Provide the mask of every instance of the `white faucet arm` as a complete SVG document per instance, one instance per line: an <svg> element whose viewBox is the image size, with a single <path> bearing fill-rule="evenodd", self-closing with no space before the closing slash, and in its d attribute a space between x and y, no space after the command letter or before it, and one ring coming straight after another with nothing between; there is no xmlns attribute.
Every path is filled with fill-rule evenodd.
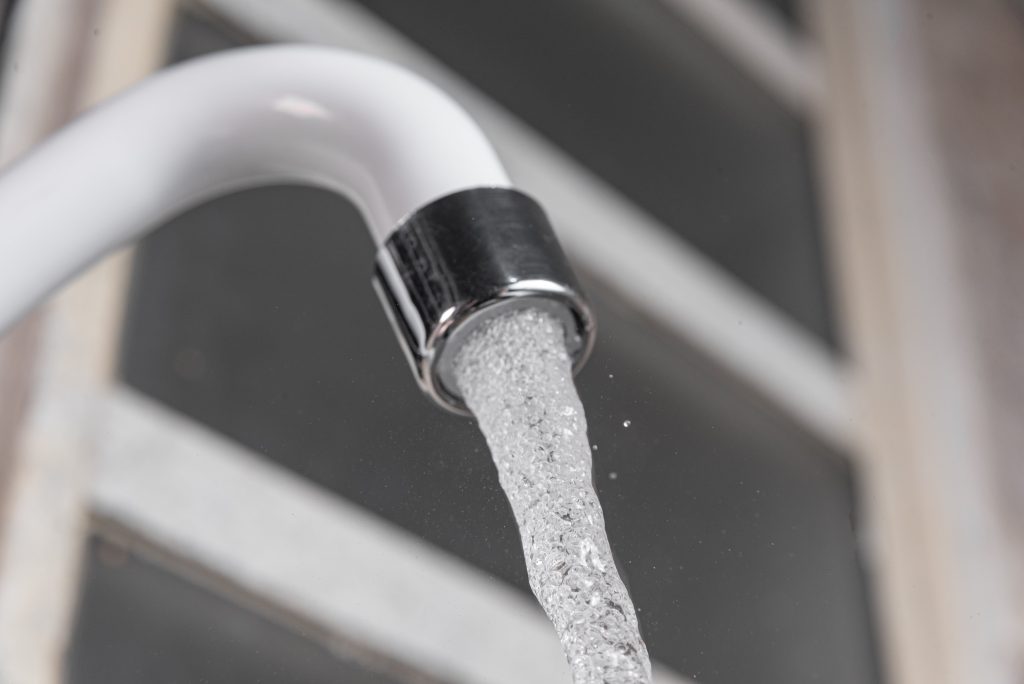
<svg viewBox="0 0 1024 684"><path fill-rule="evenodd" d="M135 239L179 211L232 190L273 183L300 182L325 187L346 195L361 208L378 245L415 210L456 191L479 187L508 187L508 177L492 148L471 118L441 91L408 71L372 58L324 48L296 46L247 48L192 61L167 70L76 120L15 163L0 178L0 333L52 290L104 254Z"/></svg>

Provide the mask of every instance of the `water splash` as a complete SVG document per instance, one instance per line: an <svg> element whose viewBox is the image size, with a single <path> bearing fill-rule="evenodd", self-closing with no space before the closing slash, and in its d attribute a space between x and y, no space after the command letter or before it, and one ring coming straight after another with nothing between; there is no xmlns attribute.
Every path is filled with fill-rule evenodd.
<svg viewBox="0 0 1024 684"><path fill-rule="evenodd" d="M577 684L619 684L651 681L649 656L640 636L634 606L615 568L604 527L603 513L592 485L592 464L583 409L574 385L561 325L548 315L531 309L505 315L488 322L461 349L455 364L457 383L489 444L499 476L519 526L531 588L557 630Z"/></svg>

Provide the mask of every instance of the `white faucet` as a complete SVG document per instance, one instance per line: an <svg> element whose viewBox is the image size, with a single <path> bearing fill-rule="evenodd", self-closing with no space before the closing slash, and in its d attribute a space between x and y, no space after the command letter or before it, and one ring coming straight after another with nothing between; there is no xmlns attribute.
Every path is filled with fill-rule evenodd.
<svg viewBox="0 0 1024 684"><path fill-rule="evenodd" d="M514 188L484 133L456 103L428 82L394 65L369 57L319 47L275 46L241 49L171 67L81 117L31 151L0 175L0 334L48 294L103 255L140 237L178 212L232 190L286 182L302 182L341 192L360 207L378 247L376 286L423 389L445 407L461 412L465 409L450 376L451 361L460 341L482 320L511 307L538 306L552 311L564 321L568 346L579 368L589 351L594 331L592 316L541 208Z"/></svg>

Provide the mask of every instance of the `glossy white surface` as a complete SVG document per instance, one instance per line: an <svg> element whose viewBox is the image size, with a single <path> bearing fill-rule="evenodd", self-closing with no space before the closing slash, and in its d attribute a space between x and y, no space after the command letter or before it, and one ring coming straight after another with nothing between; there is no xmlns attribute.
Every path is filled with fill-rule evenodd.
<svg viewBox="0 0 1024 684"><path fill-rule="evenodd" d="M309 183L345 194L360 207L378 244L407 215L440 196L471 187L510 185L507 176L491 146L470 117L442 92L417 76L384 61L327 48L301 46L275 46L243 49L170 68L82 117L27 154L0 177L0 333L40 299L102 255L133 240L172 215L209 198L246 187L285 182Z"/></svg>

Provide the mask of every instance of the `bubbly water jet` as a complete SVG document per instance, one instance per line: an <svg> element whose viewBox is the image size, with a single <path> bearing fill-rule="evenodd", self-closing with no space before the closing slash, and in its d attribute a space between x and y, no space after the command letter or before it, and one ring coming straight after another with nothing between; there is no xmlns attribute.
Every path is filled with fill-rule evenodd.
<svg viewBox="0 0 1024 684"><path fill-rule="evenodd" d="M488 322L467 341L455 360L455 377L466 402L476 417L492 453L502 486L511 505L519 527L531 588L555 627L571 667L575 684L615 684L651 681L650 664L631 599L615 567L605 530L602 511L592 484L592 463L583 409L574 384L562 325L545 313L530 309L504 315Z"/></svg>

